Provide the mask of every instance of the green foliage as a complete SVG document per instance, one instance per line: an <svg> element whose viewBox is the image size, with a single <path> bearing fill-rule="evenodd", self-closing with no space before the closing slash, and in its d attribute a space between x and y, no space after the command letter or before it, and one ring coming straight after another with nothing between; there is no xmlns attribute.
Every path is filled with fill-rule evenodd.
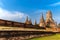
<svg viewBox="0 0 60 40"><path fill-rule="evenodd" d="M60 40L60 34L55 34L57 35L53 35L44 37L37 38L29 39L32 40Z"/></svg>

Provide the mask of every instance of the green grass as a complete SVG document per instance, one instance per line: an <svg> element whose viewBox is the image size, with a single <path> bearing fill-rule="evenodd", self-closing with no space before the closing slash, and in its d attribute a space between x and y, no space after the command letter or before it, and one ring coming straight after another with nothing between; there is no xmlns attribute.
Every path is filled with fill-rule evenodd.
<svg viewBox="0 0 60 40"><path fill-rule="evenodd" d="M28 39L31 40L60 40L60 34L54 34L56 35L48 36L38 38Z"/></svg>

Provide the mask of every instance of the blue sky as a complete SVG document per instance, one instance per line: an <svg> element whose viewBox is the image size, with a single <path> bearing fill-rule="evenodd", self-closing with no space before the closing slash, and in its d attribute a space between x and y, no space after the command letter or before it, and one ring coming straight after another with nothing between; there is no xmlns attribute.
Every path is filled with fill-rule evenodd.
<svg viewBox="0 0 60 40"><path fill-rule="evenodd" d="M53 15L53 20L54 18L55 22L59 23L60 21L60 17L59 19L60 15L60 0L0 0L0 19L12 20L15 21L20 22L24 22L26 17L26 16L30 16L28 17L32 19L33 22L36 18L36 20L39 24L41 13L45 14L44 15L44 19L46 17L46 13L48 10L52 10L51 11Z"/></svg>

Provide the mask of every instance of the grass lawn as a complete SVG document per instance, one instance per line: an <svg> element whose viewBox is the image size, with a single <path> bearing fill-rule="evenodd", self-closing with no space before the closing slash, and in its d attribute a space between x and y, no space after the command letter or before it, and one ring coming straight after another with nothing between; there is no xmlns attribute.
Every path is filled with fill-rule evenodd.
<svg viewBox="0 0 60 40"><path fill-rule="evenodd" d="M30 40L60 40L60 34L56 34L56 35L49 36L37 38L29 39Z"/></svg>

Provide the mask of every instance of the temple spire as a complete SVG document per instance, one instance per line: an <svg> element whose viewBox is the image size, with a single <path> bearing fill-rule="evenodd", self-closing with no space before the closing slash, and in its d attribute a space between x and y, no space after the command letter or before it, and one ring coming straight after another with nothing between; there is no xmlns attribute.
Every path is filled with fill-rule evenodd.
<svg viewBox="0 0 60 40"><path fill-rule="evenodd" d="M32 24L31 20L32 19L28 20L28 15L26 18L25 24Z"/></svg>
<svg viewBox="0 0 60 40"><path fill-rule="evenodd" d="M49 25L47 26L52 27L56 25L52 17L52 15L51 11L48 11L46 15L46 25Z"/></svg>
<svg viewBox="0 0 60 40"><path fill-rule="evenodd" d="M48 11L46 15L46 23L49 22L54 23L54 20L53 20L51 11Z"/></svg>
<svg viewBox="0 0 60 40"><path fill-rule="evenodd" d="M28 16L27 15L25 23L27 24L28 20Z"/></svg>
<svg viewBox="0 0 60 40"><path fill-rule="evenodd" d="M52 14L50 10L49 10L46 15L46 18L47 20L50 19L48 20L52 19Z"/></svg>
<svg viewBox="0 0 60 40"><path fill-rule="evenodd" d="M41 27L45 27L45 21L43 16L43 12L40 19L39 27L40 26Z"/></svg>
<svg viewBox="0 0 60 40"><path fill-rule="evenodd" d="M37 23L35 19L34 21L34 25L37 25Z"/></svg>
<svg viewBox="0 0 60 40"><path fill-rule="evenodd" d="M29 21L30 24L32 24L31 18Z"/></svg>

